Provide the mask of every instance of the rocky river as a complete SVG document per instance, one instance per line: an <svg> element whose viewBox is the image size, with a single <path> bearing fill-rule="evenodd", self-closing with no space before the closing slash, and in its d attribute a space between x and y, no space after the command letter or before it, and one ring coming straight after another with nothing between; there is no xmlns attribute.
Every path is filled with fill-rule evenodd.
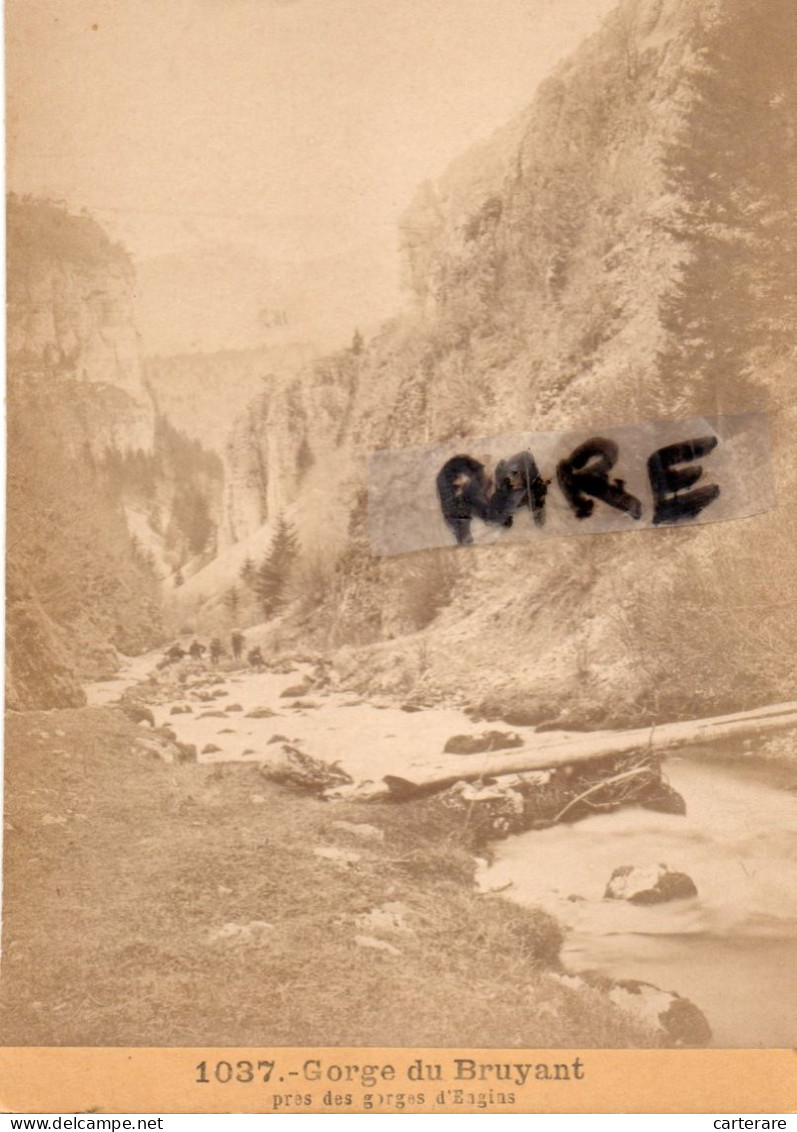
<svg viewBox="0 0 797 1132"><path fill-rule="evenodd" d="M548 909L567 929L563 960L571 972L596 970L616 979L638 979L692 999L707 1015L716 1047L785 1047L794 1045L797 989L797 796L784 766L753 757L727 762L688 750L665 761L666 778L686 801L687 814L658 813L636 805L492 842L491 861L480 865L479 880L484 891L501 891L507 898ZM181 684L170 672L159 679L160 695L149 699L156 727L170 726L180 742L195 745L200 761L261 760L277 737L330 764L337 763L357 782L380 780L383 774L408 775L437 758L451 735L473 729L472 720L458 708L370 701L312 680L310 663L261 672L226 667L186 670ZM691 876L698 895L654 906L604 899L607 881L618 866L662 864ZM88 687L89 703L107 705L151 673L159 656L151 655L130 662L115 679Z"/></svg>

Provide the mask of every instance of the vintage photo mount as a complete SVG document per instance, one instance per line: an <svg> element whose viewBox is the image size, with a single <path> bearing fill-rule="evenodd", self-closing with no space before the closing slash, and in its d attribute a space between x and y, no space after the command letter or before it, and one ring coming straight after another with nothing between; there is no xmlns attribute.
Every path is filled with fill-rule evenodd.
<svg viewBox="0 0 797 1132"><path fill-rule="evenodd" d="M379 807L451 788L470 757L452 812L506 822L504 808L478 810L485 782L640 750L602 736L645 734L649 755L726 742L714 766L763 744L782 792L795 741L786 661L795 638L789 579L797 552L788 305L795 295L797 93L787 63L795 17L784 0L762 0L755 15L740 0L682 1L567 2L559 21L546 0L496 0L494 21L541 32L530 95L505 114L494 72L474 62L473 90L484 88L484 131L416 180L415 202L384 204L405 190L396 162L394 190L359 194L387 146L362 121L386 113L370 51L384 52L383 84L416 98L398 79L440 68L435 94L452 82L452 120L468 104L456 47L421 55L408 0L376 4L387 30L340 0L185 0L183 26L148 2L7 0L8 142L8 688L2 982L10 1035L48 1033L35 1011L98 1014L85 971L80 1000L31 959L58 955L36 933L57 923L58 899L73 933L79 904L104 867L86 858L90 775L114 743L181 778L174 795L147 796L186 823L221 785L183 775L205 768L256 755L209 717L206 731L191 731L219 672L279 675L263 715L287 715L278 765L260 732L269 790L328 772L322 788L370 827ZM441 1047L117 1044L1 1044L0 1111L12 1113L790 1113L797 1102L793 1048L524 1048L454 1043ZM304 717L347 688L353 722L369 705L421 713L469 702L472 734L511 733L509 747L452 752L440 742L368 779L370 737L341 729L354 751L337 762L304 742ZM562 610L564 647L544 639L540 667L523 655L515 699L496 674L517 644L521 616L502 568L528 572L518 591L542 609L528 655L551 627L532 575L538 569ZM238 895L223 876L204 943L239 963L248 946L268 949L273 923L224 919L223 902ZM426 34L474 52L483 21L472 1L431 0ZM382 946L387 982L406 927L363 928L363 901L338 910L352 932L352 961ZM717 638L679 653L659 613L680 628L716 626ZM293 80L287 56L310 30L338 46L340 66L313 41ZM318 855L332 875L374 852L366 843ZM385 267L388 217L400 235L404 290ZM334 114L351 116L353 138L372 137L372 154L345 147ZM252 52L230 71L225 51L252 26ZM283 691L294 655L304 682L288 715ZM262 155L269 146L292 207L279 203ZM119 721L94 732L73 713L116 710ZM472 635L455 632L451 608L466 593ZM235 151L229 177L242 193L236 209L216 170ZM271 84L286 108L256 129ZM528 759L521 751L551 731L560 745ZM544 814L543 825L589 795L594 783ZM484 50L507 50L507 77L520 69L504 34ZM265 800L255 780L235 787L256 808ZM136 654L160 663L143 699L150 670L133 673ZM312 622L313 600L329 621L325 647ZM322 167L330 166L330 188L299 182ZM490 627L476 604L493 604L506 629ZM675 440L688 442L681 455L651 464ZM391 1016L388 993L373 996L371 1012ZM354 218L361 195L364 244L356 247ZM749 639L749 668L727 658ZM408 115L394 148L414 146ZM174 864L174 900L191 861ZM540 466L505 461L536 448ZM780 1009L795 989L784 965ZM458 700L446 657L467 685ZM440 142L430 135L416 143L431 158ZM749 61L739 88L726 68ZM523 694L539 714L518 715ZM483 633L485 676L475 678ZM626 703L617 688L637 679ZM309 94L300 82L318 64Z"/></svg>

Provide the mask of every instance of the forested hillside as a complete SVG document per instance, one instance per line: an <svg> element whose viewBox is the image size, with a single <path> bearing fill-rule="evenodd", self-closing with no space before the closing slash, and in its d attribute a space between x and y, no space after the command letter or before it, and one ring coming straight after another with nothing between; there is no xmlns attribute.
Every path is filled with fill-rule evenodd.
<svg viewBox="0 0 797 1132"><path fill-rule="evenodd" d="M288 508L306 546L325 537L326 603L303 621L301 632L335 648L346 676L374 688L419 688L464 698L491 713L571 724L615 724L750 705L793 695L791 655L797 642L793 610L795 462L791 453L793 334L797 278L795 211L797 101L792 54L797 14L787 1L624 0L598 33L544 83L530 108L503 131L459 160L438 183L422 185L401 226L411 308L375 338L305 371L300 379L241 418L231 473L232 513L249 517L234 528L236 539ZM771 417L779 508L766 516L708 527L435 552L378 561L368 545L364 490L367 455L378 448L409 446L462 437L739 412L765 409Z"/></svg>

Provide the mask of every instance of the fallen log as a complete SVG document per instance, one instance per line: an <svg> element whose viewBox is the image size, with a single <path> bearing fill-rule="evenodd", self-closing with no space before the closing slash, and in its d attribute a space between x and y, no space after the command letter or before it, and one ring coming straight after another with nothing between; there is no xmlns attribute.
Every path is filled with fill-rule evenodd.
<svg viewBox="0 0 797 1132"><path fill-rule="evenodd" d="M797 728L797 703L791 702L718 717L668 723L625 731L553 732L529 736L522 747L499 753L488 753L467 758L441 756L439 760L421 765L412 777L386 776L384 780L393 793L409 796L444 789L459 781L469 781L534 770L540 770L643 750L653 755L688 746L707 746L716 742Z"/></svg>

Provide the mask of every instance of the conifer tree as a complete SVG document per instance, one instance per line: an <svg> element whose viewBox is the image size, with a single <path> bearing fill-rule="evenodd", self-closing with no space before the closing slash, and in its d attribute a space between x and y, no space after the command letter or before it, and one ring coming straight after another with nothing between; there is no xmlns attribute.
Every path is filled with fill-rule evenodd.
<svg viewBox="0 0 797 1132"><path fill-rule="evenodd" d="M240 579L249 587L253 589L257 573L257 567L254 560L251 556L247 556L239 572Z"/></svg>
<svg viewBox="0 0 797 1132"><path fill-rule="evenodd" d="M257 572L253 586L266 618L273 616L284 603L286 586L290 572L298 554L299 546L296 531L284 517L280 516L277 521L275 533L270 548Z"/></svg>

